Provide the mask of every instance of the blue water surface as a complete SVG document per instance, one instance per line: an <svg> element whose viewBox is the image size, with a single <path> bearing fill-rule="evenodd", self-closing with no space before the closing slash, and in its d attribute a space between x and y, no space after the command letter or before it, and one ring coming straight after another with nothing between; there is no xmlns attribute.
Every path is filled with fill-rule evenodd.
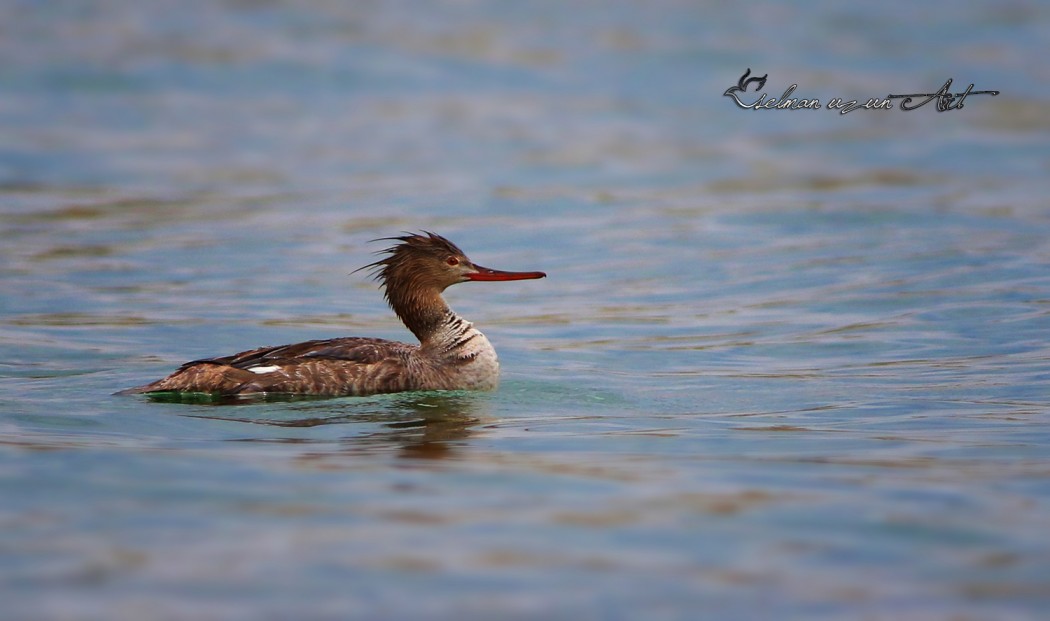
<svg viewBox="0 0 1050 621"><path fill-rule="evenodd" d="M0 6L0 446L0 593L5 619L1040 619L1050 605L1050 194L1050 12L1040 3L779 4L482 2L12 2ZM448 302L487 334L500 353L504 381L494 393L426 393L318 400L174 403L111 394L165 375L185 360L343 334L410 340L361 267L386 245L368 240L423 228L447 235L484 266L548 272L547 280L461 285L447 291ZM794 83L799 97L859 99L956 87L1001 92L968 98L961 110L751 110L721 95L750 68L774 98Z"/></svg>

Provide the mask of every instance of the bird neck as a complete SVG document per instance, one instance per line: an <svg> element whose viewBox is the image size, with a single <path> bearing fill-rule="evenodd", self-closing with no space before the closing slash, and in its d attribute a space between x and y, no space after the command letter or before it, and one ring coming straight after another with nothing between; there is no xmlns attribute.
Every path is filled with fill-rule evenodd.
<svg viewBox="0 0 1050 621"><path fill-rule="evenodd" d="M388 284L386 291L386 297L392 309L398 317L423 345L438 337L447 321L448 316L455 314L448 306L442 297L440 292L435 289L421 289L392 287Z"/></svg>

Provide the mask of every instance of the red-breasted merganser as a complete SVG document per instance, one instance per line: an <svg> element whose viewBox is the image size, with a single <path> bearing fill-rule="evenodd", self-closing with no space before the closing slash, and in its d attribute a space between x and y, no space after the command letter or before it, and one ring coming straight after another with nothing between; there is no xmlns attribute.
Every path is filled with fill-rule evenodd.
<svg viewBox="0 0 1050 621"><path fill-rule="evenodd" d="M380 252L388 256L359 269L370 269L383 288L386 299L397 316L420 341L420 346L375 338L355 337L308 341L296 344L256 349L229 356L197 360L186 363L168 377L140 387L129 389L124 393L208 393L226 395L265 393L341 396L428 390L493 390L498 385L499 367L495 350L482 333L450 309L440 294L450 285L470 281L502 281L544 278L544 272L505 272L475 265L455 244L438 235L428 232L382 239L400 242Z"/></svg>

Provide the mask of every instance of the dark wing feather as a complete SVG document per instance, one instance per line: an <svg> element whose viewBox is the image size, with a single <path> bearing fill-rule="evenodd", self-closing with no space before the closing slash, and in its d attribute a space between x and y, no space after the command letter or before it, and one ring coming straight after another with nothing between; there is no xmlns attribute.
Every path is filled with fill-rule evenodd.
<svg viewBox="0 0 1050 621"><path fill-rule="evenodd" d="M339 338L337 339L316 340L293 344L255 349L228 356L196 360L183 364L183 368L201 364L213 364L229 366L242 369L285 362L322 359L338 360L363 364L371 364L376 363L388 357L394 352L410 346L402 343L377 338Z"/></svg>
<svg viewBox="0 0 1050 621"><path fill-rule="evenodd" d="M228 356L197 360L184 364L172 375L147 385L126 391L130 393L155 392L196 392L230 394L268 392L325 395L361 395L408 390L415 388L405 371L414 346L388 340L369 338L339 338L255 349ZM259 372L256 367L271 367L276 369Z"/></svg>

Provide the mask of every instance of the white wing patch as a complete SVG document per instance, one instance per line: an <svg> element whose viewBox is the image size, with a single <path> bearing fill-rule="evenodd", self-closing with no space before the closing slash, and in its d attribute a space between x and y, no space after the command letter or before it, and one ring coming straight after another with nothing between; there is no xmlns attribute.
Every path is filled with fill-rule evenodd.
<svg viewBox="0 0 1050 621"><path fill-rule="evenodd" d="M278 366L257 366L255 367L251 367L247 369L253 373L260 374L264 374L280 370L282 368Z"/></svg>

